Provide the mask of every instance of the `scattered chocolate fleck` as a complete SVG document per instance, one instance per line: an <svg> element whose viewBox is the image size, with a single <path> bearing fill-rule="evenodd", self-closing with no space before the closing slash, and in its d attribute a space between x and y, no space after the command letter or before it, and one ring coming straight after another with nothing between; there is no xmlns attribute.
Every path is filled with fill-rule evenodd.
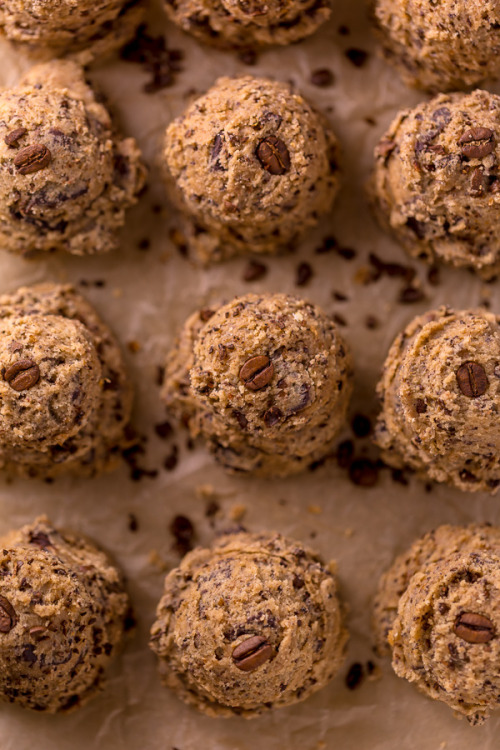
<svg viewBox="0 0 500 750"><path fill-rule="evenodd" d="M313 270L310 264L306 262L301 262L297 268L296 273L296 285L300 287L307 285L313 275Z"/></svg>
<svg viewBox="0 0 500 750"><path fill-rule="evenodd" d="M128 516L128 527L130 532L137 532L139 527L139 525L137 517L133 513L129 513Z"/></svg>
<svg viewBox="0 0 500 750"><path fill-rule="evenodd" d="M369 418L361 414L356 414L353 418L351 425L355 436L359 438L364 438L371 434L372 428L371 422Z"/></svg>
<svg viewBox="0 0 500 750"><path fill-rule="evenodd" d="M404 486L409 486L409 482L402 469L391 469L391 479L396 483L400 484Z"/></svg>
<svg viewBox="0 0 500 750"><path fill-rule="evenodd" d="M375 253L369 253L369 261L374 270L373 281L377 280L381 277L385 275L391 278L401 278L410 283L415 278L416 272L413 267L393 262L387 262L378 257Z"/></svg>
<svg viewBox="0 0 500 750"><path fill-rule="evenodd" d="M348 26L346 25L340 25L338 28L338 34L342 36L346 36L350 35L350 30Z"/></svg>
<svg viewBox="0 0 500 750"><path fill-rule="evenodd" d="M218 502L214 500L210 500L207 504L205 511L205 516L208 518L212 518L217 514L220 509L220 506Z"/></svg>
<svg viewBox="0 0 500 750"><path fill-rule="evenodd" d="M173 433L173 429L171 423L168 421L164 421L164 422L156 424L154 428L157 435L162 439L168 439Z"/></svg>
<svg viewBox="0 0 500 750"><path fill-rule="evenodd" d="M157 366L156 369L156 374L155 381L158 387L162 386L164 382L165 372L165 367L163 366Z"/></svg>
<svg viewBox="0 0 500 750"><path fill-rule="evenodd" d="M350 690L354 690L360 687L364 679L364 669L361 663L356 662L352 664L347 673L345 680L346 687Z"/></svg>
<svg viewBox="0 0 500 750"><path fill-rule="evenodd" d="M186 239L184 235L177 229L174 228L169 231L169 237L172 242L175 246L177 250L182 257L188 257L188 247Z"/></svg>
<svg viewBox="0 0 500 750"><path fill-rule="evenodd" d="M29 537L29 543L37 546L41 548L41 549L45 549L52 546L49 536L43 532L30 532Z"/></svg>
<svg viewBox="0 0 500 750"><path fill-rule="evenodd" d="M258 57L257 53L255 49L247 48L249 49L243 49L238 52L238 59L244 64L249 66L253 66L257 64Z"/></svg>
<svg viewBox="0 0 500 750"><path fill-rule="evenodd" d="M332 316L333 321L338 325L342 327L346 327L348 324L345 318L341 315L335 312Z"/></svg>
<svg viewBox="0 0 500 750"><path fill-rule="evenodd" d="M352 458L354 454L354 443L350 440L345 440L338 445L337 452L337 463L340 468L346 468L350 465Z"/></svg>
<svg viewBox="0 0 500 750"><path fill-rule="evenodd" d="M311 74L310 79L310 83L318 87L327 87L331 86L334 82L334 76L331 70L327 68L321 68L314 70Z"/></svg>
<svg viewBox="0 0 500 750"><path fill-rule="evenodd" d="M183 51L174 49L168 50L164 36L151 37L146 30L146 26L143 24L138 27L135 37L122 49L121 54L122 59L130 62L142 64L151 75L151 80L145 84L144 89L145 93L154 93L175 83L175 74L182 70Z"/></svg>
<svg viewBox="0 0 500 750"><path fill-rule="evenodd" d="M345 55L350 61L353 65L360 68L364 66L368 58L368 53L365 51L358 48L350 48L345 51Z"/></svg>
<svg viewBox="0 0 500 750"><path fill-rule="evenodd" d="M260 262L252 260L253 261L249 261L244 270L243 276L243 280L247 282L251 282L259 280L266 276L268 269L266 265Z"/></svg>
<svg viewBox="0 0 500 750"><path fill-rule="evenodd" d="M338 245L336 238L332 236L328 236L324 238L324 239L322 244L315 250L316 254L324 254L330 252L335 249Z"/></svg>
<svg viewBox="0 0 500 750"><path fill-rule="evenodd" d="M352 260L356 257L357 253L354 249L347 247L336 247L336 251L339 256L346 260Z"/></svg>
<svg viewBox="0 0 500 750"><path fill-rule="evenodd" d="M377 329L380 325L380 323L376 316L370 314L366 316L365 321L365 325L369 330L373 330Z"/></svg>
<svg viewBox="0 0 500 750"><path fill-rule="evenodd" d="M208 308L201 309L199 314L202 322L206 322L214 315L215 311Z"/></svg>
<svg viewBox="0 0 500 750"><path fill-rule="evenodd" d="M428 269L427 276L427 280L431 286L439 286L441 282L440 273L440 268L437 266L432 266Z"/></svg>
<svg viewBox="0 0 500 750"><path fill-rule="evenodd" d="M151 246L151 242L149 238L144 238L139 241L138 246L139 250L143 251L147 251L149 250Z"/></svg>
<svg viewBox="0 0 500 750"><path fill-rule="evenodd" d="M348 301L348 296L340 292L334 290L332 293L332 297L337 301L341 302L346 301Z"/></svg>
<svg viewBox="0 0 500 750"><path fill-rule="evenodd" d="M169 526L169 530L175 540L175 549L183 556L193 548L193 542L195 535L194 527L191 521L185 516L181 515L177 515L173 519Z"/></svg>
<svg viewBox="0 0 500 750"><path fill-rule="evenodd" d="M165 458L164 463L164 468L168 471L173 471L176 467L178 463L178 447L175 445L173 445L170 454Z"/></svg>
<svg viewBox="0 0 500 750"><path fill-rule="evenodd" d="M411 286L407 286L402 289L399 294L398 298L398 302L402 304L412 304L420 302L426 299L426 296L423 290L417 287Z"/></svg>
<svg viewBox="0 0 500 750"><path fill-rule="evenodd" d="M378 480L379 470L378 465L370 459L364 458L360 458L354 460L351 464L349 471L349 478L355 485L368 488L375 486Z"/></svg>

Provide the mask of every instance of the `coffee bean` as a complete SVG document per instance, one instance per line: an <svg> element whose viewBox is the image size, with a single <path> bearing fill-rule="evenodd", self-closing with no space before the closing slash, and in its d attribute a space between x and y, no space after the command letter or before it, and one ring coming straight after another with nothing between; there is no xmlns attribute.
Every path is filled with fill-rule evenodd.
<svg viewBox="0 0 500 750"><path fill-rule="evenodd" d="M493 639L495 635L495 630L494 625L490 619L482 615L474 613L463 613L455 620L454 631L457 636L469 643L486 643Z"/></svg>
<svg viewBox="0 0 500 750"><path fill-rule="evenodd" d="M269 357L265 355L258 355L247 360L240 369L239 375L240 379L249 390L256 391L262 389L270 383L274 374L274 366Z"/></svg>
<svg viewBox="0 0 500 750"><path fill-rule="evenodd" d="M261 140L258 145L256 151L256 155L264 169L273 175L282 175L289 171L291 164L289 152L284 142L276 136L271 135Z"/></svg>
<svg viewBox="0 0 500 750"><path fill-rule="evenodd" d="M34 144L19 151L14 159L14 164L18 171L22 175L26 175L37 172L45 168L50 164L52 157L50 150L45 146L41 144Z"/></svg>
<svg viewBox="0 0 500 750"><path fill-rule="evenodd" d="M19 146L18 140L28 132L26 128L20 127L10 132L4 137L4 141L7 146L11 148Z"/></svg>
<svg viewBox="0 0 500 750"><path fill-rule="evenodd" d="M495 133L491 129L482 127L476 127L468 130L463 133L459 140L459 144L461 144L461 150L463 155L468 158L482 158L493 152L495 145L494 141Z"/></svg>
<svg viewBox="0 0 500 750"><path fill-rule="evenodd" d="M233 662L238 669L247 672L253 671L266 662L273 656L274 650L264 637L260 636L252 636L234 648L232 655Z"/></svg>
<svg viewBox="0 0 500 750"><path fill-rule="evenodd" d="M274 426L279 422L283 415L280 409L276 407L272 407L266 411L263 416L264 421L266 426L270 427Z"/></svg>
<svg viewBox="0 0 500 750"><path fill-rule="evenodd" d="M16 612L10 602L4 596L0 595L0 633L8 633L16 624L18 620Z"/></svg>
<svg viewBox="0 0 500 750"><path fill-rule="evenodd" d="M459 388L464 395L470 398L476 398L484 394L488 388L489 382L483 366L475 362L466 362L460 366L456 373L456 377Z"/></svg>
<svg viewBox="0 0 500 750"><path fill-rule="evenodd" d="M18 392L29 389L35 385L39 381L40 375L40 371L38 366L32 359L23 359L16 362L7 368L3 369L2 373L4 381L8 382L11 387Z"/></svg>

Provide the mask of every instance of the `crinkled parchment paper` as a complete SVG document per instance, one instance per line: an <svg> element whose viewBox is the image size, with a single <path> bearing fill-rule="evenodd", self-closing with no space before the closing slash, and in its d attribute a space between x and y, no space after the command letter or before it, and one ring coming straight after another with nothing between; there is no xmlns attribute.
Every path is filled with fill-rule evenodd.
<svg viewBox="0 0 500 750"><path fill-rule="evenodd" d="M45 511L57 525L86 532L113 553L126 572L139 626L111 674L106 690L88 706L68 716L42 716L2 704L0 708L0 750L201 750L318 750L325 748L348 750L468 750L472 747L488 750L498 747L500 715L477 729L455 719L446 705L431 702L393 674L388 664L381 663L381 680L366 680L355 690L347 690L344 677L351 663L373 659L369 629L371 602L379 573L417 536L441 523L500 522L500 497L469 495L435 485L430 493L413 477L407 487L393 481L385 470L374 488L355 487L334 460L312 473L287 481L265 481L226 477L201 447L188 451L185 435L178 431L168 443L155 435L154 426L165 419L155 375L182 321L193 309L251 290L298 292L346 320L343 332L355 355L356 388L352 412L376 413L374 389L385 354L394 336L414 315L437 305L476 306L489 299L493 310L500 311L500 283L486 286L467 272L444 270L440 287L428 285L425 266L414 263L428 299L412 306L396 303L402 281L387 277L367 286L358 282L371 251L386 260L409 262L404 253L376 227L368 211L363 188L369 172L374 145L400 107L416 104L422 96L405 88L390 69L377 59L366 21L364 0L335 0L331 21L309 40L290 48L265 51L251 69L233 55L202 47L165 23L160 8L151 9L149 21L153 34L165 32L170 46L185 51L185 64L174 86L151 96L142 91L148 75L139 65L113 60L90 74L103 90L122 129L137 138L152 169L149 190L128 217L119 253L85 259L55 256L33 262L0 254L0 291L45 280L88 282L80 287L121 339L136 390L135 424L148 440L142 466L159 470L157 478L132 483L126 466L109 476L90 481L61 480L51 485L27 480L0 484L0 533L24 523ZM195 526L198 544L209 543L216 531L231 526L245 509L241 522L250 530L275 529L315 545L326 558L337 558L343 595L349 606L350 645L344 668L328 687L306 702L252 721L208 719L187 707L161 687L147 640L166 570L179 562L168 527L175 514L187 515ZM154 163L165 126L184 109L193 91L201 93L220 75L250 73L288 79L330 118L343 146L343 189L332 216L291 255L269 260L267 277L252 283L243 282L244 258L204 271L181 256L169 241L169 230L176 222L165 201ZM0 47L0 83L13 84L28 62L3 43ZM326 234L334 234L342 246L356 249L358 255L349 262L334 252L318 255L313 252ZM328 66L336 75L333 86L319 89L309 82L311 70ZM295 287L297 265L307 259L315 274L304 289ZM371 53L365 66L357 68L344 56L347 48L361 48ZM210 485L221 508L211 525L205 514ZM179 445L179 463L173 472L161 467L173 444ZM364 320L369 313L379 318L380 328L368 331ZM130 531L128 518L131 513L138 519L138 530ZM152 240L149 251L141 251L137 246L145 238ZM345 293L348 301L334 301L332 291ZM341 24L350 28L350 35L338 34ZM357 441L358 453L370 441Z"/></svg>

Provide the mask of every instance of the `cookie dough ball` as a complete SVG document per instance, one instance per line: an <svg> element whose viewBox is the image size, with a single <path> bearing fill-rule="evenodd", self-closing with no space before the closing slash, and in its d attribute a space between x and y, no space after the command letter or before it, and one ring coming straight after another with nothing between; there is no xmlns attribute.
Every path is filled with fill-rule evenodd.
<svg viewBox="0 0 500 750"><path fill-rule="evenodd" d="M180 566L166 577L164 594L157 609L157 619L151 630L151 647L158 657L161 676L165 685L173 689L183 700L209 715L227 717L238 715L251 718L269 709L294 704L305 699L326 685L338 671L343 659L348 634L343 625L333 563L327 569L319 557L299 543L274 534L238 534L223 538L211 549L197 549L185 557Z"/></svg>
<svg viewBox="0 0 500 750"><path fill-rule="evenodd" d="M432 262L441 261L453 265L473 268L488 280L500 271L500 240L497 228L500 217L500 97L485 91L477 90L469 94L440 95L410 110L400 113L378 146L372 189L375 210L383 226L388 228L412 255Z"/></svg>
<svg viewBox="0 0 500 750"><path fill-rule="evenodd" d="M302 2L295 0L194 0L165 0L164 6L170 19L185 31L206 43L227 49L257 47L269 45L286 45L300 40L310 35L330 17L330 0L306 0Z"/></svg>
<svg viewBox="0 0 500 750"><path fill-rule="evenodd" d="M143 9L140 2L127 2L127 0L99 0L95 2L87 0L9 0L4 0L0 5L0 31L10 40L23 46L25 50L39 57L77 56L80 61L85 64L120 47L130 38L143 16Z"/></svg>
<svg viewBox="0 0 500 750"><path fill-rule="evenodd" d="M397 67L403 78L408 85L436 92L463 88L477 84L487 77L496 77L500 69L500 5L498 0L441 0L437 3L433 0L373 0L373 16L385 58Z"/></svg>
<svg viewBox="0 0 500 750"><path fill-rule="evenodd" d="M455 311L444 307L414 319L396 339L389 352L378 389L383 407L376 428L376 440L383 452L383 459L393 467L409 466L423 475L466 491L486 491L494 493L500 485L500 434L498 430L498 415L500 408L500 318L482 310Z"/></svg>
<svg viewBox="0 0 500 750"><path fill-rule="evenodd" d="M293 242L330 209L338 189L337 143L328 125L299 94L293 93L289 85L248 76L234 79L222 78L203 96L192 104L184 115L171 123L167 130L164 154L167 182L172 199L188 218L187 242L203 262L221 260L237 254L274 253Z"/></svg>
<svg viewBox="0 0 500 750"><path fill-rule="evenodd" d="M131 413L131 389L119 348L110 331L99 319L88 303L69 286L47 284L19 289L16 293L0 296L0 466L10 474L29 476L53 477L63 472L91 476L114 467L121 450L127 445L126 429Z"/></svg>
<svg viewBox="0 0 500 750"><path fill-rule="evenodd" d="M282 294L262 295L249 294L215 310L204 310L191 316L167 362L163 397L168 407L190 425L193 436L202 435L221 464L228 470L262 476L284 476L301 471L326 455L344 422L352 388L352 372L350 355L333 322L317 307L300 299Z"/></svg>
<svg viewBox="0 0 500 750"><path fill-rule="evenodd" d="M117 231L125 221L125 210L136 202L138 193L144 184L145 173L135 139L122 139L113 131L109 115L104 107L97 103L91 90L85 82L83 69L74 63L58 61L34 67L16 88L0 90L0 247L13 253L26 256L36 251L63 250L78 255L106 252L117 247Z"/></svg>
<svg viewBox="0 0 500 750"><path fill-rule="evenodd" d="M390 570L382 577L376 599L374 623L379 649L392 655L392 664L396 674L416 684L419 689L432 698L445 702L460 716L465 715L471 724L481 724L498 705L500 690L500 529L486 525L474 525L465 528L444 526L418 540L406 553L397 558Z"/></svg>
<svg viewBox="0 0 500 750"><path fill-rule="evenodd" d="M0 552L2 575L0 579L0 699L30 709L52 713L83 705L100 689L105 672L120 647L130 606L121 574L105 553L100 550L89 540L56 530L47 518L43 517L1 539Z"/></svg>

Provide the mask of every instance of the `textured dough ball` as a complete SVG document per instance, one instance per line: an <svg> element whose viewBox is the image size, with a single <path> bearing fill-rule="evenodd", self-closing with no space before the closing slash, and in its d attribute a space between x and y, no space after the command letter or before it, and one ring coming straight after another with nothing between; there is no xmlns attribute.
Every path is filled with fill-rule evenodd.
<svg viewBox="0 0 500 750"><path fill-rule="evenodd" d="M191 431L207 439L218 460L229 470L266 476L291 474L302 470L328 453L337 434L344 422L352 388L352 369L350 355L333 322L318 307L297 298L281 294L255 295L249 294L213 311L197 313L189 319L168 361L163 395L167 405L181 416L189 415Z"/></svg>
<svg viewBox="0 0 500 750"><path fill-rule="evenodd" d="M136 196L144 182L144 171L134 139L119 139L113 131L109 115L102 105L96 103L92 92L85 83L83 69L70 62L53 62L32 69L16 88L0 90L0 243L3 248L17 254L26 255L34 251L63 250L79 255L105 252L117 246L116 232L124 223L125 209L136 202Z"/></svg>
<svg viewBox="0 0 500 750"><path fill-rule="evenodd" d="M497 706L500 689L500 530L494 527L477 525L464 528L444 526L418 540L408 552L398 558L380 582L375 611L375 626L378 638L392 654L392 662L395 673L415 683L420 690L430 697L445 702L459 715L465 715L471 724L481 724Z"/></svg>
<svg viewBox="0 0 500 750"><path fill-rule="evenodd" d="M396 66L407 84L432 91L443 91L463 88L477 84L487 77L496 77L500 69L500 0L441 0L437 3L433 0L373 0L373 15L385 58Z"/></svg>
<svg viewBox="0 0 500 750"><path fill-rule="evenodd" d="M0 330L6 338L0 342L0 467L10 474L35 477L51 478L65 472L86 476L93 476L114 467L122 450L130 444L127 431L132 405L132 391L120 349L108 327L101 321L91 306L70 286L43 284L32 287L23 287L13 293L0 296Z"/></svg>
<svg viewBox="0 0 500 750"><path fill-rule="evenodd" d="M98 0L94 3L89 0L3 0L0 6L0 29L8 39L26 46L28 50L36 52L47 51L53 56L73 55L84 48L90 56L81 59L87 63L94 58L110 52L128 40L142 17L142 10L138 2L131 3L126 0Z"/></svg>
<svg viewBox="0 0 500 750"><path fill-rule="evenodd" d="M411 255L431 261L443 261L452 265L471 267L488 279L500 272L500 242L497 226L500 219L500 175L498 171L500 155L500 97L485 91L477 90L469 94L440 95L414 108L400 113L377 147L375 169L372 186L374 208L382 224L391 230Z"/></svg>
<svg viewBox="0 0 500 750"><path fill-rule="evenodd" d="M263 0L165 0L164 6L170 19L184 30L206 43L227 49L255 47L270 45L286 45L300 40L314 33L330 16L330 0L324 0Z"/></svg>
<svg viewBox="0 0 500 750"><path fill-rule="evenodd" d="M55 713L86 703L101 686L104 671L113 659L122 641L129 604L121 574L104 553L88 540L57 531L47 518L43 517L1 539L0 552L2 575L0 579L0 699L34 710Z"/></svg>
<svg viewBox="0 0 500 750"><path fill-rule="evenodd" d="M222 78L203 96L192 104L184 115L171 123L167 130L164 154L168 185L173 199L190 220L187 228L187 242L204 262L224 259L236 254L259 253L274 253L293 242L330 209L338 189L337 144L329 126L307 103L286 84L247 76L234 79Z"/></svg>
<svg viewBox="0 0 500 750"><path fill-rule="evenodd" d="M448 308L442 308L418 317L397 337L390 350L378 388L382 409L376 429L376 441L382 449L384 461L395 467L408 465L423 475L466 491L496 491L500 485L500 434L498 428L498 416L500 409L500 318L482 310L454 311Z"/></svg>
<svg viewBox="0 0 500 750"><path fill-rule="evenodd" d="M99 399L100 391L101 366L90 334L81 323L54 316L32 316L0 319L0 434L3 445L38 448L62 442L77 433L82 426L86 424L92 411Z"/></svg>
<svg viewBox="0 0 500 750"><path fill-rule="evenodd" d="M179 567L166 577L164 594L157 609L157 619L151 630L151 647L158 657L162 681L184 700L209 715L222 716L241 715L250 718L271 708L297 703L323 687L337 672L343 660L347 634L343 626L335 576L315 554L298 543L275 534L239 534L219 540L212 549L198 549L186 556Z"/></svg>

